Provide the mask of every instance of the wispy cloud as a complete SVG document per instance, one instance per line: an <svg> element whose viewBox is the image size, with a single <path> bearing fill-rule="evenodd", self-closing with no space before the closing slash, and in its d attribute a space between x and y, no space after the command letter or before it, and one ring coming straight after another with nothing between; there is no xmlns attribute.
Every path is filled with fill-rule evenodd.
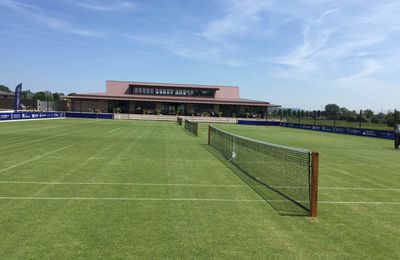
<svg viewBox="0 0 400 260"><path fill-rule="evenodd" d="M156 46L163 49L168 51L174 55L183 58L191 60L200 61L206 61L210 63L223 64L235 67L239 67L243 65L240 61L232 57L227 57L222 53L220 49L214 46L206 45L204 44L204 40L201 36L197 35L189 34L180 34L179 37L160 35L141 35L123 34L119 34L119 36L123 37L137 44L142 44ZM191 44L187 44L188 42L192 42Z"/></svg>
<svg viewBox="0 0 400 260"><path fill-rule="evenodd" d="M336 80L335 82L339 83L340 84L350 84L354 83L355 80L369 76L381 68L382 66L374 60L370 59L369 59L364 62L365 63L364 68L360 71L349 76L344 77Z"/></svg>
<svg viewBox="0 0 400 260"><path fill-rule="evenodd" d="M321 30L320 26L324 21L324 19L330 15L340 11L340 9L332 9L322 13L318 18L312 20L306 24L303 28L302 32L303 40L303 44L298 48L294 51L276 59L276 63L300 68L304 70L307 67L314 68L309 61L317 52L324 48L324 47L329 41L334 29L328 27Z"/></svg>
<svg viewBox="0 0 400 260"><path fill-rule="evenodd" d="M295 78L310 82L322 84L326 86L353 81L366 77L375 75L385 64L381 60L384 54L394 50L394 42L390 35L399 30L399 24L400 20L395 10L400 9L400 4L392 1L380 4L357 7L346 4L342 6L329 9L325 11L320 11L319 15L313 14L315 18L297 17L303 25L301 30L302 40L301 46L276 57L270 57L263 59L266 63L278 65L270 73L283 78ZM363 69L348 76L360 63L365 65ZM317 10L324 8L316 6Z"/></svg>
<svg viewBox="0 0 400 260"><path fill-rule="evenodd" d="M231 38L257 33L253 27L261 21L262 13L267 11L272 1L260 0L217 0L221 9L219 11L222 15L210 21L205 21L203 26L197 31L181 31L177 30L167 35L144 35L139 36L135 35L125 35L125 37L138 42L144 42L157 45L163 47L177 56L192 60L211 62L209 63L223 64L235 67L240 67L245 65L246 61L240 57L241 53L241 47L239 43L235 43Z"/></svg>
<svg viewBox="0 0 400 260"><path fill-rule="evenodd" d="M261 13L267 10L270 5L271 1L259 0L226 0L221 2L224 9L225 15L221 18L215 20L208 24L201 34L210 40L220 40L227 36L241 34L251 29L256 22L260 21Z"/></svg>
<svg viewBox="0 0 400 260"><path fill-rule="evenodd" d="M11 0L0 0L0 4L11 9L16 12L21 13L28 17L29 17L42 24L47 26L47 27L60 32L68 33L83 36L97 37L101 37L105 35L105 33L100 31L93 30L80 28L73 25L67 21L57 18L45 13L42 9L33 5L28 4L17 1Z"/></svg>
<svg viewBox="0 0 400 260"><path fill-rule="evenodd" d="M122 11L131 10L135 8L136 6L135 4L129 1L120 1L116 0L118 1L81 1L74 3L73 4L78 6L96 11L106 12L113 11Z"/></svg>

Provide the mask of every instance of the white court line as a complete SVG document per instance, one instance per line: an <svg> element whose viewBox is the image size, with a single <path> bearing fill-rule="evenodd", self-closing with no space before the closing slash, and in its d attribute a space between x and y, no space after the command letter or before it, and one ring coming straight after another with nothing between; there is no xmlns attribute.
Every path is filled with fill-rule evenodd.
<svg viewBox="0 0 400 260"><path fill-rule="evenodd" d="M101 200L124 201L197 201L220 202L265 202L265 200L259 199L219 199L211 198L207 199L195 198L130 198L128 197L124 198L102 197L0 197L0 200Z"/></svg>
<svg viewBox="0 0 400 260"><path fill-rule="evenodd" d="M272 202L288 202L284 200L274 200L252 199L233 199L203 198L205 199L197 198L144 198L136 197L138 198L130 197L119 197L121 198L113 197L0 197L0 200L80 200L97 201L95 200L104 201L165 201L194 201L217 202ZM319 201L318 204L350 204L373 205L400 205L400 202L378 201Z"/></svg>
<svg viewBox="0 0 400 260"><path fill-rule="evenodd" d="M48 182L26 181L0 181L0 184L26 184L49 185L106 185L137 186L171 186L194 187L250 187L246 184L201 184L179 183L121 183L115 182L117 183L99 182L100 183L94 182ZM377 191L400 191L400 188L374 188L352 187L319 187L319 189L328 190L356 190ZM300 188L304 189L304 187L287 187L273 186L276 188ZM260 185L259 187L265 187Z"/></svg>
<svg viewBox="0 0 400 260"><path fill-rule="evenodd" d="M6 168L0 170L0 173L17 167L31 162L42 158L48 155L64 150L72 146L73 145L70 145L63 147L53 151L45 153L41 155L37 156L33 158L16 164Z"/></svg>
<svg viewBox="0 0 400 260"><path fill-rule="evenodd" d="M133 186L171 186L194 187L249 187L248 185L242 184L184 184L174 183L176 184L170 183L103 183L77 182L41 182L21 181L0 181L0 184L27 184L50 185L110 185Z"/></svg>
<svg viewBox="0 0 400 260"><path fill-rule="evenodd" d="M385 201L387 202L381 201L318 201L319 204L357 204L380 205L400 205L400 202L393 202Z"/></svg>
<svg viewBox="0 0 400 260"><path fill-rule="evenodd" d="M11 122L16 122L31 121L49 120L61 119L65 119L65 117L59 117L55 118L44 118L28 119L24 119L8 120L0 120L0 123Z"/></svg>
<svg viewBox="0 0 400 260"><path fill-rule="evenodd" d="M111 133L112 133L123 128L124 127L121 127L114 129L108 132Z"/></svg>
<svg viewBox="0 0 400 260"><path fill-rule="evenodd" d="M319 190L357 190L376 191L400 191L400 188L381 188L363 187L318 187ZM274 188L289 189L309 189L306 187L300 187L282 186L270 186Z"/></svg>
<svg viewBox="0 0 400 260"><path fill-rule="evenodd" d="M48 156L48 158L55 159L88 159L90 158L96 160L130 160L139 163L150 161L167 161L168 159L147 158L140 158L140 160L136 161L134 160L138 160L134 157L97 157L77 156L62 156L64 157L56 156ZM174 159L175 162L209 162L211 161L215 162L215 160L213 159Z"/></svg>
<svg viewBox="0 0 400 260"><path fill-rule="evenodd" d="M319 187L319 189L330 190L358 190L375 191L400 191L400 188L373 188L355 187Z"/></svg>

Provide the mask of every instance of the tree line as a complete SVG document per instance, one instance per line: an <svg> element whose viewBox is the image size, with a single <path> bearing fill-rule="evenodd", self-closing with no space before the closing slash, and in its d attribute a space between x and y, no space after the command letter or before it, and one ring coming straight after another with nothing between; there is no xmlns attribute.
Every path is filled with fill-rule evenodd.
<svg viewBox="0 0 400 260"><path fill-rule="evenodd" d="M325 106L324 110L314 110L288 109L278 109L273 111L272 114L274 117L285 118L310 118L314 119L339 120L350 122L374 123L387 124L388 126L392 126L396 123L400 123L400 112L396 110L384 113L382 112L376 113L370 109L362 110L358 111L350 110L345 107L340 107L335 104L329 104Z"/></svg>
<svg viewBox="0 0 400 260"><path fill-rule="evenodd" d="M49 91L45 91L33 92L29 90L23 90L21 93L21 99L34 99L44 101L55 101L60 100L61 97L64 96L64 93L59 92L55 92L53 93ZM0 85L0 91L11 93L13 92L10 88L4 85Z"/></svg>

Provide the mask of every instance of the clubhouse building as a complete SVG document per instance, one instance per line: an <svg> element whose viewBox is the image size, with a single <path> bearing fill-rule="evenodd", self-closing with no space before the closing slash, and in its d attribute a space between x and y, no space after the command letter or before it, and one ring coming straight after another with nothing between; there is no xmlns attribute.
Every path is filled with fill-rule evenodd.
<svg viewBox="0 0 400 260"><path fill-rule="evenodd" d="M157 114L170 115L219 116L230 117L234 116L241 117L264 117L270 107L278 107L277 105L273 105L268 102L255 100L243 99L239 97L239 87L235 86L225 86L182 84L117 81L106 81L106 93L98 93L76 94L64 97L68 100L70 111L81 112L91 112L112 113L116 112L134 114Z"/></svg>

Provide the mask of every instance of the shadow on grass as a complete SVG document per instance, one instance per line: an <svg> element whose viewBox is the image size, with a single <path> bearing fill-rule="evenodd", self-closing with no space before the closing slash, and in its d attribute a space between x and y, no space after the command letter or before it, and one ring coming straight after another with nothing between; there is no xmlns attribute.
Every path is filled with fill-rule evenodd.
<svg viewBox="0 0 400 260"><path fill-rule="evenodd" d="M292 202L280 194L252 178L245 172L241 170L224 158L221 153L212 147L206 144L202 144L201 146L221 162L239 177L250 187L276 211L279 215L286 216L298 216L300 217L309 216L309 213Z"/></svg>

